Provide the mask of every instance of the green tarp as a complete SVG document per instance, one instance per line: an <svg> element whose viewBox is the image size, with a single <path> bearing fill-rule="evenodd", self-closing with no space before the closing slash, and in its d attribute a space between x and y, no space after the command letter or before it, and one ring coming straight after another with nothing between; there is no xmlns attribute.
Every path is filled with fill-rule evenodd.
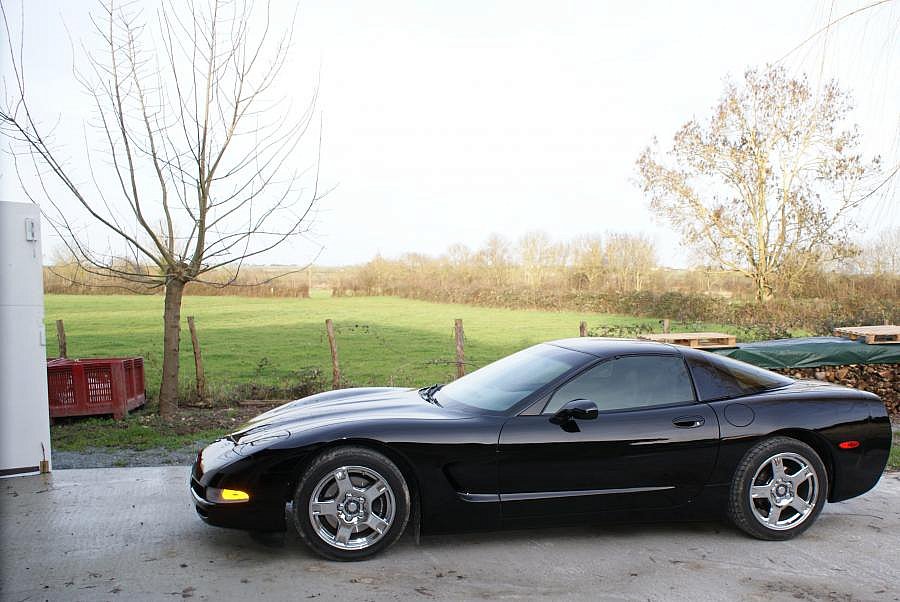
<svg viewBox="0 0 900 602"><path fill-rule="evenodd" d="M900 344L884 344L872 345L837 337L810 337L808 338L785 339L739 344L734 348L716 350L714 352L765 368L808 368L833 365L862 364L900 364Z"/></svg>

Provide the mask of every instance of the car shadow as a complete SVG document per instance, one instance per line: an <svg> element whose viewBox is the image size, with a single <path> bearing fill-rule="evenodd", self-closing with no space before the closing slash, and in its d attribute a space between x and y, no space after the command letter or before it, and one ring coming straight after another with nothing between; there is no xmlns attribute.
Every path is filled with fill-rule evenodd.
<svg viewBox="0 0 900 602"><path fill-rule="evenodd" d="M608 524L593 524L577 526L539 526L527 529L511 528L495 530L428 535L423 535L418 539L408 530L393 549L409 552L424 551L437 551L442 548L457 549L468 546L491 546L504 547L538 543L544 540L549 544L562 540L572 543L583 543L602 538L606 540L640 540L646 537L680 539L692 537L708 537L738 539L746 537L731 526L721 521L667 523L643 522ZM222 545L243 548L259 556L283 558L287 555L299 559L322 560L307 547L290 523L286 531L269 533L218 529L210 535L209 545L216 547Z"/></svg>

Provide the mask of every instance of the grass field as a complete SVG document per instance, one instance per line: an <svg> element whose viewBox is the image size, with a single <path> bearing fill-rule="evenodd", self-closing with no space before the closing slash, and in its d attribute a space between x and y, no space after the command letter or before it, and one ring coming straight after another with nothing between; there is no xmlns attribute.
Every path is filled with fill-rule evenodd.
<svg viewBox="0 0 900 602"><path fill-rule="evenodd" d="M185 296L182 317L195 316L203 352L206 375L214 397L232 397L234 386L256 383L287 387L300 379L299 373L318 368L327 383L331 379L330 357L324 322L327 317L334 321L343 379L346 385L421 385L451 380L455 373L453 327L454 318L463 318L466 340L466 359L470 370L536 342L577 335L580 320L586 320L590 329L602 327L629 327L644 324L659 328L658 320L622 316L501 309L434 303L386 297L359 297L333 298L323 293L308 299ZM148 392L155 396L161 368L162 296L103 296L47 295L45 301L49 356L57 352L54 321L60 317L65 321L69 357L142 355L145 359ZM184 323L181 348L182 386L188 389L194 373L189 336ZM715 324L703 328L723 329Z"/></svg>
<svg viewBox="0 0 900 602"><path fill-rule="evenodd" d="M273 395L282 396L311 370L320 370L322 386L330 386L330 355L323 321L333 319L345 385L421 385L451 380L455 377L453 319L463 319L466 336L466 357L470 370L536 342L577 335L580 320L586 321L590 329L628 329L642 324L659 330L658 320L624 316L502 309L432 303L388 297L355 297L333 298L323 293L306 299L186 296L182 316L195 315L213 401L231 401L246 384L273 385ZM148 393L155 398L161 371L162 298L158 296L108 296L46 295L45 302L49 355L56 355L55 319L65 320L70 357L141 355L145 358ZM76 451L90 447L177 447L191 441L212 439L246 418L233 407L216 412L186 410L174 426L144 412L119 423L104 419L79 420L54 426L54 447ZM185 323L181 348L182 386L187 392L194 376L190 342ZM900 448L894 447L890 465L900 469ZM701 329L735 332L721 325L705 324Z"/></svg>

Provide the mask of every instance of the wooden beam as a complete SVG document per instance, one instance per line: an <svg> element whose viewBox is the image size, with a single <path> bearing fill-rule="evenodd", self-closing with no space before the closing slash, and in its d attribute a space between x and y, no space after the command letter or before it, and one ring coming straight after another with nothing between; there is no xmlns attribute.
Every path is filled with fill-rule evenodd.
<svg viewBox="0 0 900 602"><path fill-rule="evenodd" d="M333 376L333 380L332 389L341 389L341 376L338 357L338 352L336 344L334 328L333 323L331 319L325 319L326 327L332 360Z"/></svg>
<svg viewBox="0 0 900 602"><path fill-rule="evenodd" d="M725 333L707 332L681 333L646 334L638 335L638 338L648 340L705 349L734 347L736 344L736 337Z"/></svg>
<svg viewBox="0 0 900 602"><path fill-rule="evenodd" d="M62 319L56 319L56 326L58 342L58 354L60 358L67 358L67 344L64 323Z"/></svg>
<svg viewBox="0 0 900 602"><path fill-rule="evenodd" d="M462 319L456 319L454 324L455 332L456 355L457 379L465 375L464 333Z"/></svg>
<svg viewBox="0 0 900 602"><path fill-rule="evenodd" d="M196 379L195 384L198 401L202 402L206 399L205 392L205 374L203 366L201 350L196 328L194 316L188 316L187 320L189 328L194 358Z"/></svg>

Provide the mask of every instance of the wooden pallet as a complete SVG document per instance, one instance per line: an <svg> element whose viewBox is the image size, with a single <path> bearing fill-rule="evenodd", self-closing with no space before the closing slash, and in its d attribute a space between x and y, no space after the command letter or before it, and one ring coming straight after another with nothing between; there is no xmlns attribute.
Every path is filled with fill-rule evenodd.
<svg viewBox="0 0 900 602"><path fill-rule="evenodd" d="M737 344L735 336L729 335L724 333L708 332L686 332L684 333L673 333L653 334L639 335L640 339L662 342L702 349L707 349L733 347Z"/></svg>
<svg viewBox="0 0 900 602"><path fill-rule="evenodd" d="M879 326L866 326L834 328L834 335L855 340L861 340L867 344L896 344L900 343L900 326L896 325L883 325Z"/></svg>

